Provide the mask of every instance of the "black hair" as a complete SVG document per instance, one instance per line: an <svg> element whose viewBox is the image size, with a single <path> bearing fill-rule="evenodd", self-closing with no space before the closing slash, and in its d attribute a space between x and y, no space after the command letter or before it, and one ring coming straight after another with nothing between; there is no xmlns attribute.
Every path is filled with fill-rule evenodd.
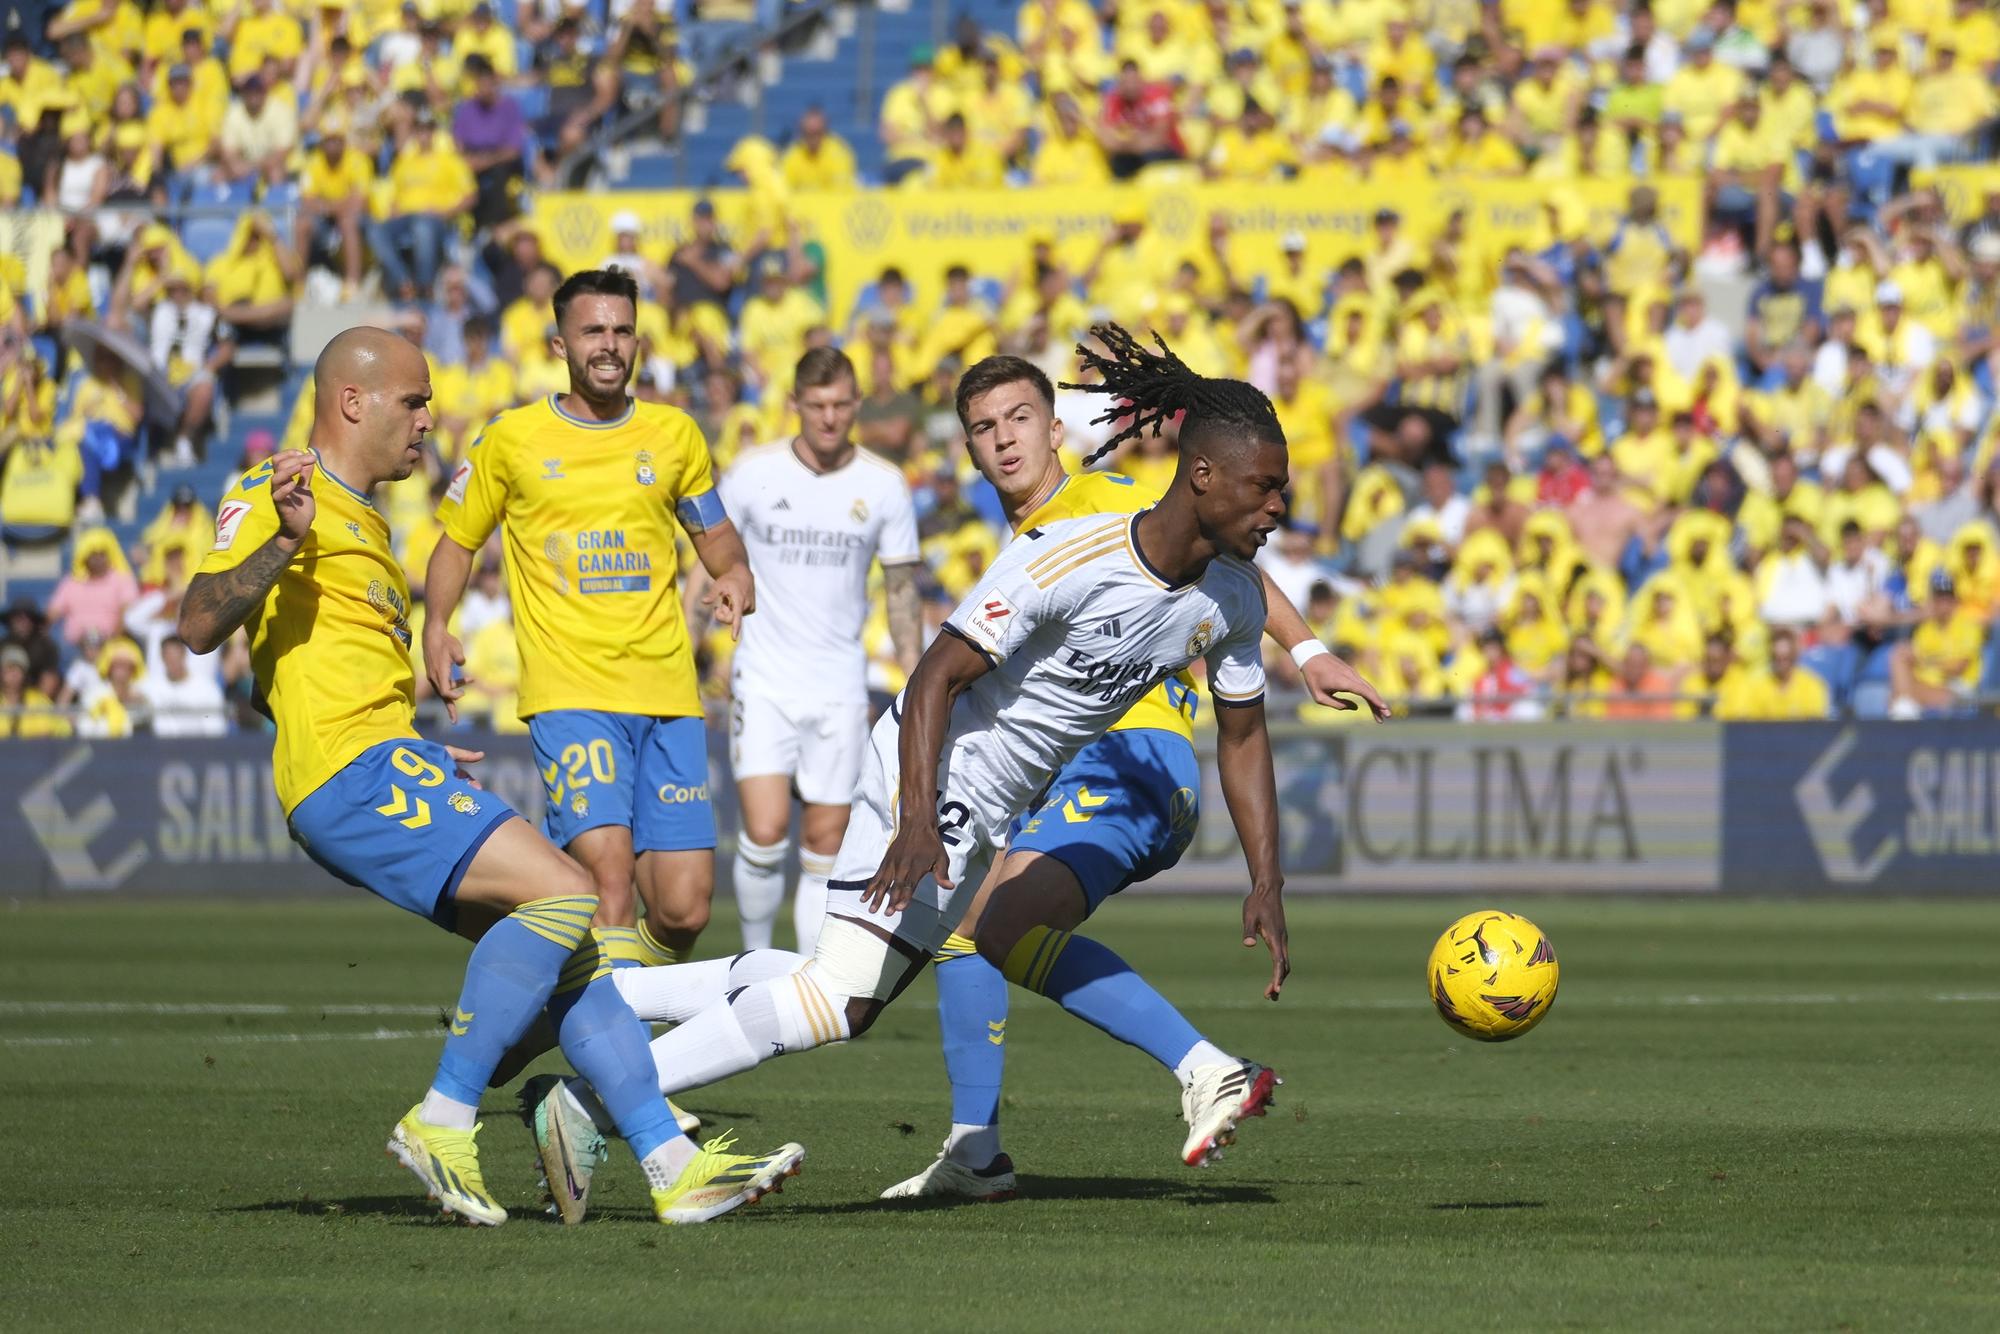
<svg viewBox="0 0 2000 1334"><path fill-rule="evenodd" d="M637 283L631 275L619 269L592 269L576 272L562 282L554 294L552 302L556 323L560 326L563 322L568 307L577 297L591 295L618 297L632 302L636 312L639 296Z"/></svg>
<svg viewBox="0 0 2000 1334"><path fill-rule="evenodd" d="M490 342L496 337L496 327L493 319L485 315L473 315L464 320L462 327L462 335L468 338L476 336L483 337Z"/></svg>
<svg viewBox="0 0 2000 1334"><path fill-rule="evenodd" d="M1034 363L1013 355L993 355L982 359L966 370L956 387L955 406L961 424L965 425L971 400L1004 385L1019 382L1027 382L1035 389L1048 409L1053 413L1055 394L1054 387L1046 373Z"/></svg>
<svg viewBox="0 0 2000 1334"><path fill-rule="evenodd" d="M1152 336L1157 352L1146 349L1122 326L1107 324L1093 327L1091 333L1105 345L1102 353L1083 343L1077 348L1082 365L1101 376L1101 384L1064 383L1061 387L1120 399L1090 424L1114 422L1131 410L1132 422L1083 460L1087 467L1126 441L1139 438L1149 425L1157 438L1168 418L1185 412L1181 434L1182 447L1212 431L1233 428L1262 441L1285 444L1284 430L1268 397L1246 381L1202 377L1188 368L1156 333Z"/></svg>

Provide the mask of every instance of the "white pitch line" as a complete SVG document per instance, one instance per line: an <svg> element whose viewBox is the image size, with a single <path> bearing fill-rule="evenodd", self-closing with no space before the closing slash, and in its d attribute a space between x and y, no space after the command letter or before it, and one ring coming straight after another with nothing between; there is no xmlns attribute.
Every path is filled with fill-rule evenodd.
<svg viewBox="0 0 2000 1334"><path fill-rule="evenodd" d="M0 1001L0 1014L91 1014L198 1015L248 1017L302 1015L335 1016L428 1016L442 1014L443 1005L334 1004L321 1006L245 1003L187 1003L60 1001Z"/></svg>
<svg viewBox="0 0 2000 1334"><path fill-rule="evenodd" d="M366 1032L338 1033L202 1034L148 1034L142 1038L121 1036L103 1037L50 1037L44 1036L0 1038L0 1047L69 1047L99 1045L121 1045L141 1041L152 1043L175 1040L196 1041L206 1045L283 1044L341 1042L377 1042L437 1038L441 1030L431 1028L414 1030L378 1029Z"/></svg>

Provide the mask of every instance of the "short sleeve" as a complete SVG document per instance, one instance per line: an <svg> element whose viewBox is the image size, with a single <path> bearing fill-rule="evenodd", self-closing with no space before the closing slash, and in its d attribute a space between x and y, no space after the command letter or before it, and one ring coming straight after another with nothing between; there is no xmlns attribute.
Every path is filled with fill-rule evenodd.
<svg viewBox="0 0 2000 1334"><path fill-rule="evenodd" d="M502 416L496 416L473 442L456 466L435 516L453 542L469 550L478 551L502 520L507 497L506 458L506 433Z"/></svg>
<svg viewBox="0 0 2000 1334"><path fill-rule="evenodd" d="M1040 538L1023 535L1005 548L957 609L945 620L943 629L970 644L996 667L1028 640L1037 628L1071 611L1094 580L1091 561L1067 564L1050 560L1065 544L1046 535Z"/></svg>
<svg viewBox="0 0 2000 1334"><path fill-rule="evenodd" d="M1246 603L1239 614L1232 616L1228 633L1205 654L1210 692L1219 707L1244 706L1259 702L1265 693L1266 681L1262 652L1265 617L1260 582L1255 603Z"/></svg>
<svg viewBox="0 0 2000 1334"><path fill-rule="evenodd" d="M892 479L887 489L887 497L877 547L877 557L884 566L910 563L920 559L921 552L913 501L908 486L899 477Z"/></svg>
<svg viewBox="0 0 2000 1334"><path fill-rule="evenodd" d="M729 519L723 500L717 491L711 454L705 437L692 418L684 418L680 423L681 447L680 470L674 484L672 497L676 514L684 528L691 534L699 534L720 526Z"/></svg>
<svg viewBox="0 0 2000 1334"><path fill-rule="evenodd" d="M243 475L224 497L217 508L214 541L198 567L197 574L211 574L224 572L236 567L250 554L262 547L279 529L278 517L271 496L272 463L267 460Z"/></svg>

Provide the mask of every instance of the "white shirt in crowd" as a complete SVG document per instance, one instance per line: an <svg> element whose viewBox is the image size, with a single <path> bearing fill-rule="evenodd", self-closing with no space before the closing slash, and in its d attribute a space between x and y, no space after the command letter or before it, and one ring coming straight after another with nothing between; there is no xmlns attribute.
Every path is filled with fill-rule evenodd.
<svg viewBox="0 0 2000 1334"><path fill-rule="evenodd" d="M176 681L164 668L157 672L149 671L138 683L138 691L147 700L153 712L152 731L158 737L199 737L224 735L228 727L223 694L219 682L206 674L187 671Z"/></svg>
<svg viewBox="0 0 2000 1334"><path fill-rule="evenodd" d="M1774 573L1759 610L1760 617L1771 624L1798 627L1817 623L1822 620L1830 600L1825 578L1809 553L1802 548L1793 553L1775 552L1768 558L1774 566Z"/></svg>

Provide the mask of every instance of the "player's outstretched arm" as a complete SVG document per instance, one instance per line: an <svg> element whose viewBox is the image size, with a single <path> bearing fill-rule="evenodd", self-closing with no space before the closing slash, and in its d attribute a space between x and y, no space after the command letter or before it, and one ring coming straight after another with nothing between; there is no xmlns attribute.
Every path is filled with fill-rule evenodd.
<svg viewBox="0 0 2000 1334"><path fill-rule="evenodd" d="M204 654L218 648L264 601L279 576L310 534L316 505L309 485L316 457L307 451L288 451L274 456L269 488L279 527L270 538L234 566L196 574L182 598L176 631L193 653Z"/></svg>
<svg viewBox="0 0 2000 1334"><path fill-rule="evenodd" d="M423 637L424 669L432 689L445 704L450 720L457 722L457 702L472 678L453 675L453 668L464 665L465 653L460 640L448 629L469 581L475 554L447 534L441 536L434 546L427 568L425 580L426 616Z"/></svg>
<svg viewBox="0 0 2000 1334"><path fill-rule="evenodd" d="M1262 700L1242 705L1219 704L1216 710L1218 771L1226 803L1250 870L1251 888L1243 909L1243 945L1251 948L1261 939L1272 955L1273 971L1265 996L1275 1002L1289 973L1288 942L1282 896L1283 880L1279 857L1278 805L1270 744Z"/></svg>
<svg viewBox="0 0 2000 1334"><path fill-rule="evenodd" d="M1392 713L1373 685L1350 665L1330 652L1315 636L1300 613L1260 567L1267 605L1265 631L1277 644L1291 654L1315 703L1346 712L1360 707L1346 696L1360 697L1378 721L1388 719Z"/></svg>
<svg viewBox="0 0 2000 1334"><path fill-rule="evenodd" d="M733 637L740 639L743 618L755 611L754 582L743 542L734 524L725 518L720 523L700 530L689 529L689 536L703 567L711 579L710 587L700 600L715 622L732 627Z"/></svg>
<svg viewBox="0 0 2000 1334"><path fill-rule="evenodd" d="M990 669L989 658L966 641L950 631L940 634L920 660L902 696L899 743L899 805L896 835L863 897L870 910L884 904L891 913L905 908L925 876L934 876L942 887L950 888L948 862L938 824L936 777L953 704L959 694Z"/></svg>

